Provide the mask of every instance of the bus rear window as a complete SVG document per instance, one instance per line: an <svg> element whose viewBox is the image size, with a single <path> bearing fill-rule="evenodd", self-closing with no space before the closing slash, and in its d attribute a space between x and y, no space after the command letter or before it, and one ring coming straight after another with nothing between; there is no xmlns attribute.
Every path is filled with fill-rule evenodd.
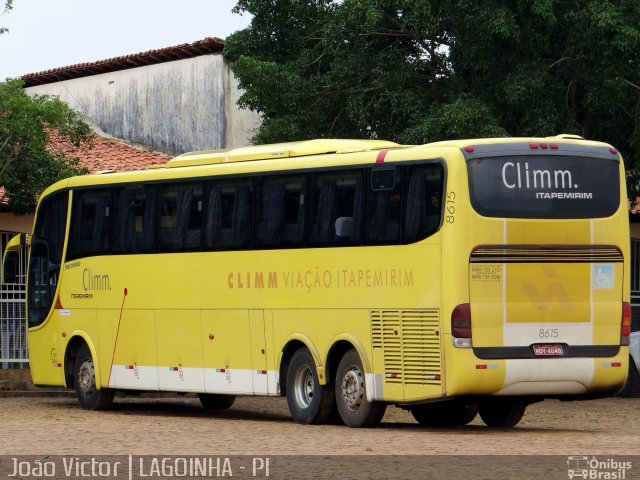
<svg viewBox="0 0 640 480"><path fill-rule="evenodd" d="M599 218L611 216L620 205L619 174L619 160L582 157L554 156L537 156L508 156L470 159L467 163L471 201L475 210L482 215L490 217L567 219L572 218Z"/></svg>

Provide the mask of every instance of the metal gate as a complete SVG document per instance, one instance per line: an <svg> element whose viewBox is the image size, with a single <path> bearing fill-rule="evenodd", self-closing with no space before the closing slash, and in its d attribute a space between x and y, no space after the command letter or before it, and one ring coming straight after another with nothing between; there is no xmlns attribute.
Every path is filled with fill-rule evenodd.
<svg viewBox="0 0 640 480"><path fill-rule="evenodd" d="M20 368L28 365L28 360L26 330L26 289L24 284L8 284L2 283L0 286L0 363L2 368Z"/></svg>
<svg viewBox="0 0 640 480"><path fill-rule="evenodd" d="M0 283L0 368L28 368L28 360L26 329L26 253L22 251L19 258L17 277L17 283ZM2 232L0 236L0 244L2 255L8 241L13 237L14 233Z"/></svg>

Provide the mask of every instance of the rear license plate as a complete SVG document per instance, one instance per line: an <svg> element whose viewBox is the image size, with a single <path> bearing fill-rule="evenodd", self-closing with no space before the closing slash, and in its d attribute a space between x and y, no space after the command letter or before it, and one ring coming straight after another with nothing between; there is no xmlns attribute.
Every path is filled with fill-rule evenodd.
<svg viewBox="0 0 640 480"><path fill-rule="evenodd" d="M533 346L533 352L535 356L563 356L563 346L560 344L538 344Z"/></svg>

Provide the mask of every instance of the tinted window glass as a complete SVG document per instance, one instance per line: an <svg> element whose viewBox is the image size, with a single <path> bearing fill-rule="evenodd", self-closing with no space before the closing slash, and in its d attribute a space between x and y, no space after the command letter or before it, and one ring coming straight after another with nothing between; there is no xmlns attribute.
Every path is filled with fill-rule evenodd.
<svg viewBox="0 0 640 480"><path fill-rule="evenodd" d="M365 243L370 244L398 243L400 239L401 209L402 177L400 168L379 170L371 170L368 174L370 180L365 203L366 207L365 226Z"/></svg>
<svg viewBox="0 0 640 480"><path fill-rule="evenodd" d="M200 248L201 242L203 206L202 184L178 184L176 185L166 185L159 187L158 200L159 223L158 228L158 250L165 251L193 250Z"/></svg>
<svg viewBox="0 0 640 480"><path fill-rule="evenodd" d="M31 245L28 284L28 320L29 326L36 326L43 322L51 308L56 291L62 258L65 232L67 220L68 193L64 192L45 198L39 206Z"/></svg>
<svg viewBox="0 0 640 480"><path fill-rule="evenodd" d="M86 191L74 192L69 248L67 259L71 259L105 253L109 250L109 239L111 212L111 192L107 190L100 190L96 191Z"/></svg>
<svg viewBox="0 0 640 480"><path fill-rule="evenodd" d="M34 229L33 240L39 239L47 242L48 246L50 263L59 265L61 263L65 232L67 220L68 192L53 195L45 199L38 209L38 218Z"/></svg>
<svg viewBox="0 0 640 480"><path fill-rule="evenodd" d="M617 209L620 201L618 161L592 158L537 155L472 159L467 162L472 205L478 213L486 216L497 217L534 218L582 218L611 216Z"/></svg>
<svg viewBox="0 0 640 480"><path fill-rule="evenodd" d="M266 247L287 246L298 246L303 244L304 238L305 192L305 175L283 175L281 176L271 176L260 178L258 182L256 205L256 229L255 244Z"/></svg>
<svg viewBox="0 0 640 480"><path fill-rule="evenodd" d="M118 253L142 253L152 251L154 246L155 200L155 191L153 187L142 187L130 189L122 189L118 195L115 230L113 242L114 246L113 250Z"/></svg>
<svg viewBox="0 0 640 480"><path fill-rule="evenodd" d="M205 239L205 247L210 249L235 248L247 248L251 246L251 236L253 201L253 191L251 179L232 179L234 180L215 181L208 186L206 200Z"/></svg>
<svg viewBox="0 0 640 480"><path fill-rule="evenodd" d="M362 170L343 171L313 174L310 177L310 198L309 245L315 245L360 243L362 224Z"/></svg>
<svg viewBox="0 0 640 480"><path fill-rule="evenodd" d="M441 218L443 186L443 167L439 164L429 164L404 167L404 214L402 237L403 243L410 243L420 240L437 231L440 225Z"/></svg>

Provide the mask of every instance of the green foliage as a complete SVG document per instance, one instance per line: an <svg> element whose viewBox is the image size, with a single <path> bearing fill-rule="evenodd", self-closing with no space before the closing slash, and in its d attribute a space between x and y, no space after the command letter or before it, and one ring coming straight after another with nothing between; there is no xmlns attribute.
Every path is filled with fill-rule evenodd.
<svg viewBox="0 0 640 480"><path fill-rule="evenodd" d="M261 114L264 122L254 141L260 143L319 137L383 138L414 143L463 137L509 135L520 136L572 133L613 144L624 154L628 169L640 164L640 2L633 0L385 0L239 0L235 11L254 15L250 27L228 38L224 53L245 92L240 104Z"/></svg>
<svg viewBox="0 0 640 480"><path fill-rule="evenodd" d="M0 17L1 16L9 12L13 7L13 0L5 0L4 7L0 13ZM4 27L0 27L0 34L8 32L8 29Z"/></svg>
<svg viewBox="0 0 640 480"><path fill-rule="evenodd" d="M60 139L77 146L90 146L93 136L91 129L67 104L54 97L44 96L31 97L26 94L21 80L10 80L0 84L0 184L5 190L5 196L9 203L2 204L2 209L19 214L34 212L38 195L48 186L58 180L79 174L87 173L86 169L77 168L78 158L68 158L60 152L52 151L48 146L51 133L56 131Z"/></svg>

